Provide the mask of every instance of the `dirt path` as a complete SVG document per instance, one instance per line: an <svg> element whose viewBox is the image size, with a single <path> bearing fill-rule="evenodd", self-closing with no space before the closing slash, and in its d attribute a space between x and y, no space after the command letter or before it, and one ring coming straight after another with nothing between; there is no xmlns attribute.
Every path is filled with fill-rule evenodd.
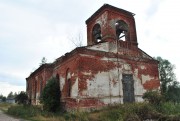
<svg viewBox="0 0 180 121"><path fill-rule="evenodd" d="M14 118L9 116L5 114L0 110L0 121L24 121L26 120L18 119Z"/></svg>

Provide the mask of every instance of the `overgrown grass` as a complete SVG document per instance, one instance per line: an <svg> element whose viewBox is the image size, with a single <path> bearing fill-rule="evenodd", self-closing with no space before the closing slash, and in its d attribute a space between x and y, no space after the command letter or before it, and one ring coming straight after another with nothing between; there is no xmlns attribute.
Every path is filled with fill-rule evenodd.
<svg viewBox="0 0 180 121"><path fill-rule="evenodd" d="M44 111L42 111L40 107L36 106L31 106L15 105L17 106L12 106L7 110L7 114L12 115L16 117L22 118L35 121L89 121L87 115L89 113L85 112L78 112L78 111L71 113L63 113L59 112L55 113Z"/></svg>
<svg viewBox="0 0 180 121"><path fill-rule="evenodd" d="M24 118L30 117L34 117L38 115L41 115L41 111L40 108L33 106L28 106L18 105L14 105L16 106L12 106L8 109L7 113L14 116Z"/></svg>
<svg viewBox="0 0 180 121"><path fill-rule="evenodd" d="M120 104L115 106L111 106L103 108L103 109L88 113L86 112L81 112L77 111L70 113L60 113L62 112L53 113L42 111L40 107L32 106L13 106L8 109L7 113L17 117L23 118L35 121L128 121L140 121L144 120L153 119L160 121L168 120L173 121L180 121L180 104L166 103L162 103L161 105L155 106L148 103L134 103L132 104Z"/></svg>
<svg viewBox="0 0 180 121"><path fill-rule="evenodd" d="M9 107L13 105L14 104L6 103L0 103L0 110L5 111L7 111Z"/></svg>
<svg viewBox="0 0 180 121"><path fill-rule="evenodd" d="M162 103L160 106L159 112L160 112L167 115L180 115L180 104L176 104L169 102L165 102L167 103Z"/></svg>
<svg viewBox="0 0 180 121"><path fill-rule="evenodd" d="M135 120L144 120L152 118L147 116L150 112L154 112L155 110L152 106L146 103L133 103L131 104L123 104L111 107L106 107L108 108L103 109L103 113L100 115L100 119L103 121L118 121Z"/></svg>

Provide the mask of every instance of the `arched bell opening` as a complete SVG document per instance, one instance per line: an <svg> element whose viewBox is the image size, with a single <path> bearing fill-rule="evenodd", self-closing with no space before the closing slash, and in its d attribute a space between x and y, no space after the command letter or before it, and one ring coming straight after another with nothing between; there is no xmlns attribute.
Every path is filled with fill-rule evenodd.
<svg viewBox="0 0 180 121"><path fill-rule="evenodd" d="M129 41L128 25L122 20L119 20L115 23L116 35L117 40Z"/></svg>
<svg viewBox="0 0 180 121"><path fill-rule="evenodd" d="M95 24L92 30L92 40L94 44L98 43L102 41L101 28L100 24Z"/></svg>

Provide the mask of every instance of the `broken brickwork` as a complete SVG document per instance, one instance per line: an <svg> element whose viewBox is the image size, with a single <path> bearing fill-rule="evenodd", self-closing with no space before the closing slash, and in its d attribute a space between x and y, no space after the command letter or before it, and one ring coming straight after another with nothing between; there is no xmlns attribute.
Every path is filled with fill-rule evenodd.
<svg viewBox="0 0 180 121"><path fill-rule="evenodd" d="M35 71L26 79L27 83L27 91L29 99L32 104L39 104L39 97L43 89L50 78L54 76L59 80L61 97L59 97L61 102L66 110L81 109L86 109L99 108L106 105L113 104L129 102L139 102L143 101L142 97L143 93L149 90L158 90L160 85L158 70L158 61L155 60L138 47L136 32L135 22L134 18L134 14L125 10L117 8L107 4L105 4L98 10L86 21L87 27L87 46L83 47L79 47L68 53L56 59L57 60L50 64L44 64Z"/></svg>

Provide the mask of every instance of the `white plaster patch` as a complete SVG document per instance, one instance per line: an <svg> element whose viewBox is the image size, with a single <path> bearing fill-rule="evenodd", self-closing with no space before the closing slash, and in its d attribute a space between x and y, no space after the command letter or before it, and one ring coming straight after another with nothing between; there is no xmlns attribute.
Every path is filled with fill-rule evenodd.
<svg viewBox="0 0 180 121"><path fill-rule="evenodd" d="M138 77L138 69L135 69L134 72L134 76L137 77Z"/></svg>
<svg viewBox="0 0 180 121"><path fill-rule="evenodd" d="M88 90L87 88L88 92L88 95L91 97L95 97L108 96L109 94L109 82L108 73L106 72L101 72L100 74L100 72L94 76L96 77L94 78L93 79L88 81Z"/></svg>
<svg viewBox="0 0 180 121"><path fill-rule="evenodd" d="M97 73L93 79L88 81L88 95L91 97L98 97L111 96L109 95L114 96L118 96L122 94L122 80L121 82L122 75L122 71L123 70L119 69L119 72L117 68L116 68L112 70L109 70L109 72L99 72L98 75Z"/></svg>
<svg viewBox="0 0 180 121"><path fill-rule="evenodd" d="M141 69L145 69L145 65L144 67L142 64Z"/></svg>
<svg viewBox="0 0 180 121"><path fill-rule="evenodd" d="M92 75L92 72L82 72L82 74L87 75Z"/></svg>
<svg viewBox="0 0 180 121"><path fill-rule="evenodd" d="M105 104L112 104L113 105L118 104L123 102L123 98L121 97L116 97L110 96L112 97L108 97L100 99L102 103L103 102Z"/></svg>
<svg viewBox="0 0 180 121"><path fill-rule="evenodd" d="M85 57L94 58L95 56L83 54L79 54L80 56Z"/></svg>
<svg viewBox="0 0 180 121"><path fill-rule="evenodd" d="M96 18L96 23L98 23L102 26L105 26L107 22L107 19L108 13L107 12L103 13L97 20Z"/></svg>
<svg viewBox="0 0 180 121"><path fill-rule="evenodd" d="M64 78L60 76L60 90L62 91L65 84L65 78Z"/></svg>
<svg viewBox="0 0 180 121"><path fill-rule="evenodd" d="M123 67L124 65L124 69L129 71L130 69L131 71L131 66L128 64L124 64Z"/></svg>
<svg viewBox="0 0 180 121"><path fill-rule="evenodd" d="M144 91L143 85L141 84L141 80L136 77L133 77L134 81L134 91L135 95L143 95Z"/></svg>
<svg viewBox="0 0 180 121"><path fill-rule="evenodd" d="M110 83L111 95L114 96L118 96L122 94L122 80L121 82L122 78L122 70L120 67L118 71L118 68L113 69L115 70L110 70L109 73L111 84Z"/></svg>
<svg viewBox="0 0 180 121"><path fill-rule="evenodd" d="M39 99L40 96L38 92L36 94L36 99Z"/></svg>
<svg viewBox="0 0 180 121"><path fill-rule="evenodd" d="M70 79L71 77L71 75L69 71L68 70L67 79Z"/></svg>
<svg viewBox="0 0 180 121"><path fill-rule="evenodd" d="M78 78L76 78L76 80L74 84L73 86L72 84L72 88L71 95L73 97L77 97L78 95Z"/></svg>
<svg viewBox="0 0 180 121"><path fill-rule="evenodd" d="M136 96L135 98L135 102L143 102L144 101L142 97L140 96Z"/></svg>
<svg viewBox="0 0 180 121"><path fill-rule="evenodd" d="M111 104L123 103L121 102L123 102L123 98L121 97L111 97Z"/></svg>
<svg viewBox="0 0 180 121"><path fill-rule="evenodd" d="M154 77L150 77L149 75L142 75L142 84L143 84L147 81L152 80L150 79L154 79Z"/></svg>
<svg viewBox="0 0 180 121"><path fill-rule="evenodd" d="M108 42L103 42L105 43L100 43L96 45L85 47L88 49L95 50L108 52L109 50L109 46Z"/></svg>

